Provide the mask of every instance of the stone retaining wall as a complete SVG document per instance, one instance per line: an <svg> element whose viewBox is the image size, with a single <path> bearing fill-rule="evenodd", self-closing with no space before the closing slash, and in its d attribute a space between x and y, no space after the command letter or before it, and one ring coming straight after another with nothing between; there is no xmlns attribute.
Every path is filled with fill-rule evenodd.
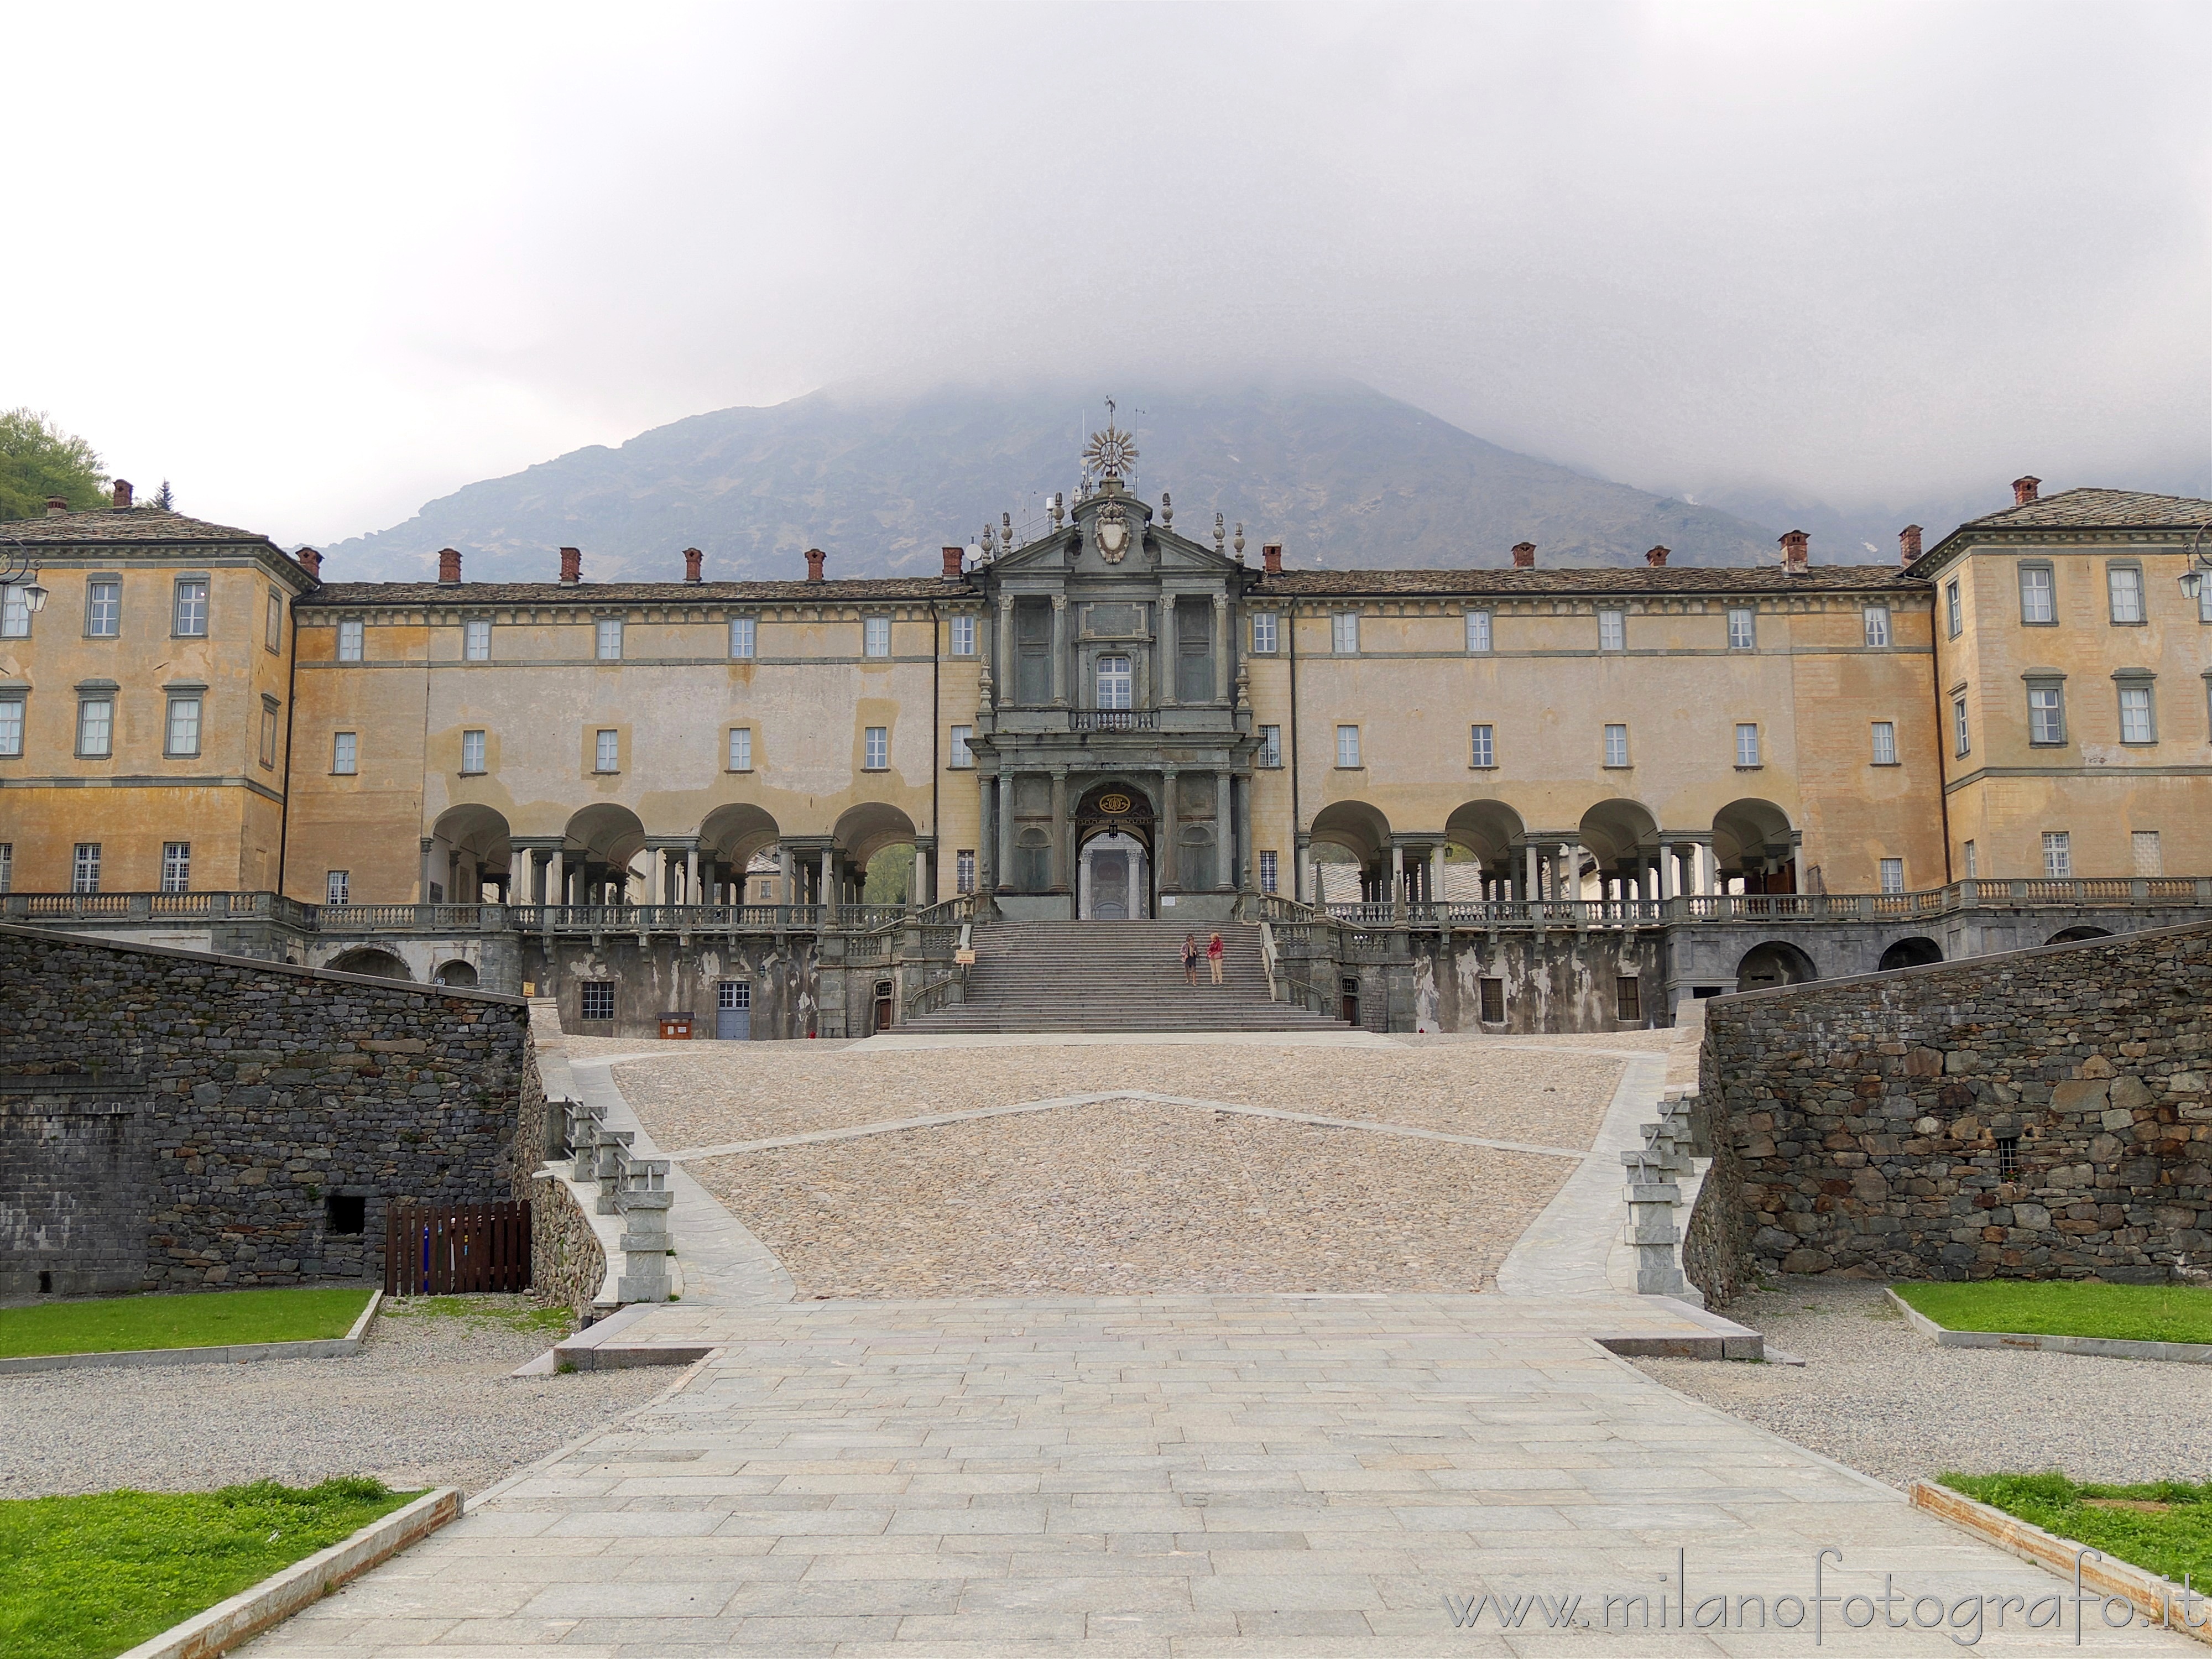
<svg viewBox="0 0 2212 1659"><path fill-rule="evenodd" d="M76 1293L270 1285L380 1276L385 1208L391 1200L487 1202L514 1192L517 1111L532 1069L520 1000L0 926L0 983L7 986L7 1042L0 1052L0 1294ZM330 1199L361 1199L360 1231L349 1231L352 1218Z"/></svg>
<svg viewBox="0 0 2212 1659"><path fill-rule="evenodd" d="M2130 1283L2165 1280L2180 1258L2202 1265L2212 1249L2212 926L2198 925L1724 998L1709 1003L1701 1093L1716 1115L1717 1146L1735 1159L1737 1245L1717 1226L1700 1243L1711 1273L1838 1271L1916 1278L2092 1277Z"/></svg>

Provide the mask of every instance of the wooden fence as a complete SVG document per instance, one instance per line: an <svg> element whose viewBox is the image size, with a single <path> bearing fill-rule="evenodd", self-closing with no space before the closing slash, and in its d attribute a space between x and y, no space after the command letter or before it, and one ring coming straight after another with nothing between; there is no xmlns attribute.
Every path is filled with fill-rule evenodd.
<svg viewBox="0 0 2212 1659"><path fill-rule="evenodd" d="M532 1208L526 1200L482 1204L431 1206L394 1202L386 1212L384 1291L387 1296L520 1291L532 1284Z"/></svg>

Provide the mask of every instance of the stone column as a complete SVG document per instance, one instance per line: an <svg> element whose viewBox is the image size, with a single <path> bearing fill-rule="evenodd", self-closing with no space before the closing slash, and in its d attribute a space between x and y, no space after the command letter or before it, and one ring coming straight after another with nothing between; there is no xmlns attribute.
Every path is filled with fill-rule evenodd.
<svg viewBox="0 0 2212 1659"><path fill-rule="evenodd" d="M1161 623L1159 633L1161 659L1159 703L1162 708L1173 708L1176 702L1179 648L1176 599L1173 593L1164 593L1160 601Z"/></svg>
<svg viewBox="0 0 2212 1659"><path fill-rule="evenodd" d="M1229 699L1231 641L1228 622L1228 599L1225 592L1214 595L1212 625L1214 676L1213 698L1217 702L1225 703Z"/></svg>
<svg viewBox="0 0 2212 1659"><path fill-rule="evenodd" d="M697 845L695 841L688 849L685 855L685 878L684 902L696 906L703 901L700 887L699 855Z"/></svg>
<svg viewBox="0 0 2212 1659"><path fill-rule="evenodd" d="M979 811L976 880L975 892L979 896L989 894L996 890L998 878L996 865L997 836L995 811L996 796L995 775L978 773Z"/></svg>
<svg viewBox="0 0 2212 1659"><path fill-rule="evenodd" d="M1538 850L1534 842L1525 844L1525 885L1521 896L1525 902L1534 902L1539 896L1538 860Z"/></svg>
<svg viewBox="0 0 2212 1659"><path fill-rule="evenodd" d="M1297 902L1319 903L1317 884L1309 891L1307 867L1311 859L1310 839L1294 831L1291 867L1293 890L1291 896Z"/></svg>
<svg viewBox="0 0 2212 1659"><path fill-rule="evenodd" d="M1231 787L1230 773L1217 771L1214 830L1217 846L1216 888L1224 890L1233 890L1237 884L1235 878L1236 842L1231 802Z"/></svg>
<svg viewBox="0 0 2212 1659"><path fill-rule="evenodd" d="M1680 895L1680 873L1677 848L1672 842L1663 843L1661 849L1661 899L1671 902Z"/></svg>
<svg viewBox="0 0 2212 1659"><path fill-rule="evenodd" d="M793 860L788 849L779 846L776 851L776 860L779 874L780 902L785 905L795 904L797 901L794 885ZM732 866L733 883L741 889L745 878L745 872ZM738 898L742 901L742 890Z"/></svg>
<svg viewBox="0 0 2212 1659"><path fill-rule="evenodd" d="M567 892L568 869L564 846L555 849L549 855L549 880L546 903L556 906L564 906L568 903Z"/></svg>
<svg viewBox="0 0 2212 1659"><path fill-rule="evenodd" d="M999 600L999 621L995 689L998 702L1003 707L1017 702L1018 690L1014 652L1014 598L1009 594L1002 594Z"/></svg>
<svg viewBox="0 0 2212 1659"><path fill-rule="evenodd" d="M1387 900L1394 908L1394 914L1401 916L1406 898L1404 852L1402 846L1394 838L1391 846L1390 884Z"/></svg>
<svg viewBox="0 0 2212 1659"><path fill-rule="evenodd" d="M1252 779L1249 772L1232 779L1233 814L1237 862L1236 867L1236 885L1258 890L1260 878L1256 853L1252 843L1251 810Z"/></svg>
<svg viewBox="0 0 2212 1659"><path fill-rule="evenodd" d="M837 884L834 848L824 848L820 854L819 870L818 902L821 907L821 922L825 928L829 924L837 901Z"/></svg>
<svg viewBox="0 0 2212 1659"><path fill-rule="evenodd" d="M1066 665L1067 640L1066 632L1067 600L1064 593L1052 596L1052 625L1050 689L1052 701L1055 706L1066 706L1068 701Z"/></svg>
<svg viewBox="0 0 2212 1659"><path fill-rule="evenodd" d="M1176 811L1177 771L1171 767L1163 770L1163 811L1160 816L1161 835L1159 852L1160 885L1164 892L1179 891L1180 878Z"/></svg>
<svg viewBox="0 0 2212 1659"><path fill-rule="evenodd" d="M1012 884L1013 831L1013 775L1002 769L998 776L998 853L997 884L1000 891L1011 891Z"/></svg>
<svg viewBox="0 0 2212 1659"><path fill-rule="evenodd" d="M1071 886L1067 845L1068 817L1066 768L1054 768L1051 774L1051 843L1050 884L1053 892L1066 891Z"/></svg>

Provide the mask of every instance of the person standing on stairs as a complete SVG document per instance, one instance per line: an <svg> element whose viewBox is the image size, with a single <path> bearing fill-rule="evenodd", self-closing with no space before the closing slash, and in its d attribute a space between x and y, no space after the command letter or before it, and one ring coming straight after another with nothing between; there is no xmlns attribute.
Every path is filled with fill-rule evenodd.
<svg viewBox="0 0 2212 1659"><path fill-rule="evenodd" d="M1200 948L1194 933L1188 933L1182 945L1182 961L1188 985L1194 988L1197 985L1197 965L1200 955Z"/></svg>
<svg viewBox="0 0 2212 1659"><path fill-rule="evenodd" d="M1211 974L1212 983L1216 986L1223 985L1223 969L1224 950L1223 936L1217 929L1212 933L1206 949Z"/></svg>

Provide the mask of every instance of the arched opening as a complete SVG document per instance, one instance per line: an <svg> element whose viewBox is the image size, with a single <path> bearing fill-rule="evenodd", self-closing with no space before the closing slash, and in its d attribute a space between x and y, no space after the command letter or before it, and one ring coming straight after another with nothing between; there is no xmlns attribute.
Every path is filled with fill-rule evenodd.
<svg viewBox="0 0 2212 1659"><path fill-rule="evenodd" d="M1310 897L1316 903L1377 902L1389 898L1391 832L1387 818L1376 808L1360 801L1338 801L1327 805L1317 813L1310 833L1309 860L1313 867L1314 890Z"/></svg>
<svg viewBox="0 0 2212 1659"><path fill-rule="evenodd" d="M1595 805L1582 816L1577 831L1581 844L1594 866L1598 896L1650 899L1659 896L1658 865L1661 855L1656 820L1649 810L1635 800L1616 797ZM1579 896L1581 883L1578 872L1571 883Z"/></svg>
<svg viewBox="0 0 2212 1659"><path fill-rule="evenodd" d="M1915 936L1896 940L1887 948L1880 959L1879 970L1887 972L1900 969L1936 964L1944 961L1942 951L1936 941L1923 936Z"/></svg>
<svg viewBox="0 0 2212 1659"><path fill-rule="evenodd" d="M780 902L783 899L782 878L788 874L776 852L781 833L775 819L762 807L749 804L729 804L715 809L702 822L699 833L700 894L695 902L717 903Z"/></svg>
<svg viewBox="0 0 2212 1659"><path fill-rule="evenodd" d="M2053 944L2076 942L2112 936L2109 930L2085 924L2068 927L2053 934L2045 943Z"/></svg>
<svg viewBox="0 0 2212 1659"><path fill-rule="evenodd" d="M479 984L479 973L473 964L463 960L455 960L446 963L436 969L434 977L435 982L446 986L461 988L474 988Z"/></svg>
<svg viewBox="0 0 2212 1659"><path fill-rule="evenodd" d="M641 821L630 809L613 803L598 803L580 811L570 818L565 830L564 866L568 894L550 902L580 904L621 903L629 902L631 882L643 873L635 867L645 848L645 832Z"/></svg>
<svg viewBox="0 0 2212 1659"><path fill-rule="evenodd" d="M1797 893L1796 840L1787 814L1771 802L1748 798L1732 802L1717 813L1712 824L1714 856L1723 890L1747 893Z"/></svg>
<svg viewBox="0 0 2212 1659"><path fill-rule="evenodd" d="M915 828L907 812L889 804L871 802L854 806L840 816L833 832L833 858L840 902L894 905L908 903L914 890L916 859Z"/></svg>
<svg viewBox="0 0 2212 1659"><path fill-rule="evenodd" d="M374 947L362 947L343 952L328 964L331 969L339 972L411 982L411 976L404 963L392 951Z"/></svg>
<svg viewBox="0 0 2212 1659"><path fill-rule="evenodd" d="M1446 823L1447 848L1441 897L1447 901L1468 902L1510 899L1526 874L1516 872L1516 854L1525 845L1525 825L1520 815L1508 805L1492 799L1466 803L1451 813Z"/></svg>
<svg viewBox="0 0 2212 1659"><path fill-rule="evenodd" d="M1115 779L1091 787L1079 800L1073 817L1078 855L1078 915L1082 920L1139 920L1152 914L1152 853L1156 830L1152 802L1145 788Z"/></svg>
<svg viewBox="0 0 2212 1659"><path fill-rule="evenodd" d="M432 879L436 890L432 900L456 903L506 902L509 901L512 854L508 821L497 810L477 803L453 807L439 817L433 827Z"/></svg>
<svg viewBox="0 0 2212 1659"><path fill-rule="evenodd" d="M1820 977L1811 959L1799 947L1784 941L1768 941L1753 947L1739 962L1737 990L1742 992L1809 982Z"/></svg>

